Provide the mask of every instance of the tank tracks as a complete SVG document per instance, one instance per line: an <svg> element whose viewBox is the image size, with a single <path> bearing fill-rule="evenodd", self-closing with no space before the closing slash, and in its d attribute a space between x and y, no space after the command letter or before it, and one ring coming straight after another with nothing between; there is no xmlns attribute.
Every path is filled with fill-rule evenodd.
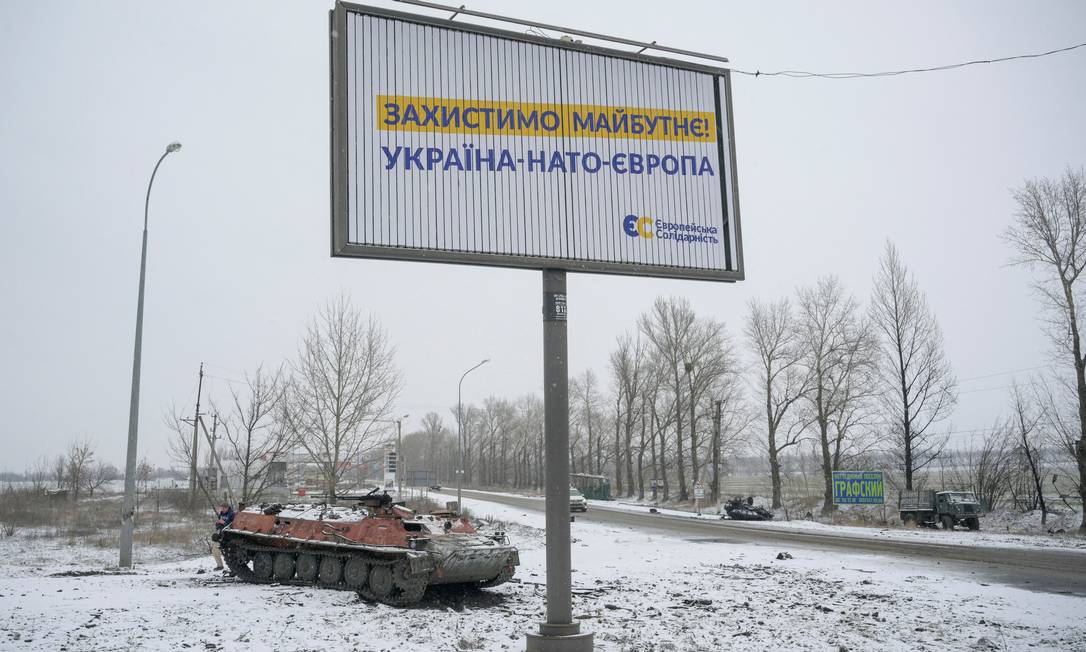
<svg viewBox="0 0 1086 652"><path fill-rule="evenodd" d="M395 606L407 606L418 602L426 591L429 573L411 574L405 557L381 557L364 551L346 552L279 548L259 545L238 537L229 537L222 540L222 552L224 560L235 576L246 582L270 584L274 583L354 591L364 599Z"/></svg>

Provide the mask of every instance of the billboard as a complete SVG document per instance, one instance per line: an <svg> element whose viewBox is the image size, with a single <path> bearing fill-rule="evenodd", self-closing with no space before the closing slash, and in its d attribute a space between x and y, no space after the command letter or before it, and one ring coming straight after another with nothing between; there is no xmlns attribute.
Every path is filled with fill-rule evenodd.
<svg viewBox="0 0 1086 652"><path fill-rule="evenodd" d="M880 505L885 503L883 471L832 471L833 503L837 505L868 505L875 504Z"/></svg>
<svg viewBox="0 0 1086 652"><path fill-rule="evenodd" d="M332 255L731 281L743 279L729 72L719 68L338 2L331 15L332 123Z"/></svg>

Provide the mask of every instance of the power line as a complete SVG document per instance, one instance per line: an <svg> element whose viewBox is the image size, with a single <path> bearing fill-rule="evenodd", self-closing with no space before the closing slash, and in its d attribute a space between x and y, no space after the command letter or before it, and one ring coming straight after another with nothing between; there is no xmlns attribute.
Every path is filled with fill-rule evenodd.
<svg viewBox="0 0 1086 652"><path fill-rule="evenodd" d="M1032 367L1015 369L976 376L959 379L959 382L968 382L996 377L1000 376L1009 375L1030 371L1056 368L1057 365L1049 364L1045 365L1040 365Z"/></svg>
<svg viewBox="0 0 1086 652"><path fill-rule="evenodd" d="M731 67L732 72L755 77L764 76L777 76L793 78L852 79L863 78L887 77L907 74L944 71L962 68L975 65L999 63L1016 60L1040 58L1081 48L1086 47L1086 42L1038 53L1025 54L989 59L975 60L933 67L874 72L845 72L825 73L791 70L786 70L771 72L763 72L759 70L752 72Z"/></svg>

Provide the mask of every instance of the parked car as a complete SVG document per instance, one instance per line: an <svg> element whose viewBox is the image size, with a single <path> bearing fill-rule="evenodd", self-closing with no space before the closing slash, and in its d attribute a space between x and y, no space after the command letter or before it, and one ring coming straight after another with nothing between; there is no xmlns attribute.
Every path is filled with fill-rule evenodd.
<svg viewBox="0 0 1086 652"><path fill-rule="evenodd" d="M588 506L587 501L583 494L578 489L570 487L570 511L574 512L578 511L583 512L587 512Z"/></svg>

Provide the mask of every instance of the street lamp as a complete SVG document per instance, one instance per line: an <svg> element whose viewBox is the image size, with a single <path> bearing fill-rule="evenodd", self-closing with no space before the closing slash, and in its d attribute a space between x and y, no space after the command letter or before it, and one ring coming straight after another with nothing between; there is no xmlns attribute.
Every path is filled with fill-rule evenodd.
<svg viewBox="0 0 1086 652"><path fill-rule="evenodd" d="M464 472L464 461L462 439L462 384L466 376L471 372L489 362L489 359L485 359L463 373L460 379L458 386L458 404L457 408L458 430L458 446L459 468L456 473L457 477L457 510L462 513L462 480Z"/></svg>
<svg viewBox="0 0 1086 652"><path fill-rule="evenodd" d="M119 567L132 567L132 539L134 527L135 489L140 381L146 259L147 253L149 198L154 179L159 167L166 156L181 149L180 142L172 142L167 146L165 151L156 163L149 182L145 202L145 216L143 230L136 321L128 435L125 481L125 491L122 512L119 559Z"/></svg>

